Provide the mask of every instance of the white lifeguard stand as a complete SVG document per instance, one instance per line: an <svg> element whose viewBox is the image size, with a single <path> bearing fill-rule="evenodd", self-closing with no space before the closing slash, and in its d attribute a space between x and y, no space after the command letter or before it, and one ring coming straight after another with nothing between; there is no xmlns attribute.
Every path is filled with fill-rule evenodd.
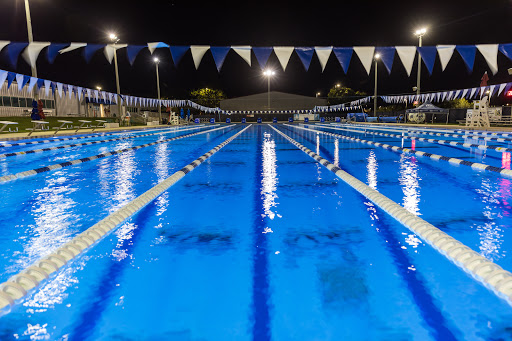
<svg viewBox="0 0 512 341"><path fill-rule="evenodd" d="M467 113L466 118L466 127L490 127L489 114L488 99L487 95L480 100L474 102L474 107L472 111Z"/></svg>
<svg viewBox="0 0 512 341"><path fill-rule="evenodd" d="M172 112L172 110L169 116L169 123L172 125L179 125L179 119L175 112Z"/></svg>

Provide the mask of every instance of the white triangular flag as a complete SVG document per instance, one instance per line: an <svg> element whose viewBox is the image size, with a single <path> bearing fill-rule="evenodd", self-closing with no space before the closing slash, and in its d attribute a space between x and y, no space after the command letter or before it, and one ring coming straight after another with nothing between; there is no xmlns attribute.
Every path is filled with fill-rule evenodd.
<svg viewBox="0 0 512 341"><path fill-rule="evenodd" d="M472 88L470 95L469 99L470 98L473 98L474 94L475 96L476 90L479 88Z"/></svg>
<svg viewBox="0 0 512 341"><path fill-rule="evenodd" d="M320 62L322 68L322 72L323 72L330 56L333 48L334 47L330 46L328 47L315 47L315 50L318 58Z"/></svg>
<svg viewBox="0 0 512 341"><path fill-rule="evenodd" d="M437 50L440 60L442 68L442 71L444 71L453 54L455 47L455 45L437 45Z"/></svg>
<svg viewBox="0 0 512 341"><path fill-rule="evenodd" d="M10 41L6 41L0 40L0 50L1 52L3 48L9 44L10 44Z"/></svg>
<svg viewBox="0 0 512 341"><path fill-rule="evenodd" d="M232 49L247 62L250 67L251 65L251 46L231 46Z"/></svg>
<svg viewBox="0 0 512 341"><path fill-rule="evenodd" d="M32 90L37 82L38 80L38 78L34 77L30 77L30 80L28 86L28 91L26 92L31 93L32 91Z"/></svg>
<svg viewBox="0 0 512 341"><path fill-rule="evenodd" d="M498 93L497 95L499 96L504 89L506 87L507 83L502 83L499 88Z"/></svg>
<svg viewBox="0 0 512 341"><path fill-rule="evenodd" d="M151 54L153 54L154 50L157 48L162 48L169 47L169 45L162 42L154 42L152 43L148 43L148 48Z"/></svg>
<svg viewBox="0 0 512 341"><path fill-rule="evenodd" d="M281 46L279 47L274 47L274 52L276 55L283 69L284 72L286 68L292 53L294 51L294 47Z"/></svg>
<svg viewBox="0 0 512 341"><path fill-rule="evenodd" d="M476 45L476 46L480 52L484 57L487 63L493 74L496 74L498 70L498 63L497 59L498 51L498 44L479 44L481 45Z"/></svg>
<svg viewBox="0 0 512 341"><path fill-rule="evenodd" d="M197 70L204 55L210 48L210 46L208 45L194 45L190 47L190 48L192 56L196 70Z"/></svg>
<svg viewBox="0 0 512 341"><path fill-rule="evenodd" d="M77 91L78 100L81 100L83 88L81 87L76 87Z"/></svg>
<svg viewBox="0 0 512 341"><path fill-rule="evenodd" d="M72 85L68 85L68 95L70 100L72 97L73 91L73 87Z"/></svg>
<svg viewBox="0 0 512 341"><path fill-rule="evenodd" d="M372 63L374 56L375 47L371 46L357 46L353 47L355 53L356 53L364 67L367 72L369 76L372 64Z"/></svg>
<svg viewBox="0 0 512 341"><path fill-rule="evenodd" d="M489 97L493 96L494 94L494 90L496 86L497 85L491 85L489 91Z"/></svg>
<svg viewBox="0 0 512 341"><path fill-rule="evenodd" d="M110 45L106 45L104 49L104 54L108 62L111 64L114 57L114 52L119 49L124 48L128 46L127 44L108 44Z"/></svg>
<svg viewBox="0 0 512 341"><path fill-rule="evenodd" d="M63 96L63 84L61 83L57 83L59 82L56 83L58 92L60 97L62 98Z"/></svg>
<svg viewBox="0 0 512 341"><path fill-rule="evenodd" d="M462 93L461 98L465 98L469 90L470 89L464 89Z"/></svg>
<svg viewBox="0 0 512 341"><path fill-rule="evenodd" d="M51 81L49 80L44 80L45 94L47 96L49 96L49 91L51 87Z"/></svg>
<svg viewBox="0 0 512 341"><path fill-rule="evenodd" d="M69 52L79 48L87 46L87 43L77 43L73 42L69 44L71 45L61 50L59 50L60 55L61 54Z"/></svg>
<svg viewBox="0 0 512 341"><path fill-rule="evenodd" d="M40 53L43 48L50 45L52 43L48 42L32 42L25 48L22 54L22 55L24 59L30 66L35 67L37 59Z"/></svg>
<svg viewBox="0 0 512 341"><path fill-rule="evenodd" d="M416 47L414 46L396 46L395 48L398 55L409 77L411 73L414 61L416 54Z"/></svg>

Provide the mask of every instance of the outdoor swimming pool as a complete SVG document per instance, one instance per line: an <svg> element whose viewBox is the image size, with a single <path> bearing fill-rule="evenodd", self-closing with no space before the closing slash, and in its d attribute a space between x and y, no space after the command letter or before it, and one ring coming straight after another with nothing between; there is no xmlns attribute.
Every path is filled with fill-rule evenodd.
<svg viewBox="0 0 512 341"><path fill-rule="evenodd" d="M483 140L484 135L441 137L408 132L402 137L381 136L375 133L402 135L402 129L394 127L345 125L234 125L197 126L90 136L78 140L7 146L24 141L0 143L0 153L16 155L0 157L0 250L1 279L2 283L130 202L235 134L241 133L132 216L5 311L0 320L0 339L114 340L502 340L510 338L511 306L334 174L282 136L283 133L508 271L512 271L512 230L512 179L494 170L477 170L470 163L482 163L501 169L510 168L510 155L494 148L511 148L512 141ZM486 149L413 140L409 136L467 142L494 147ZM430 154L465 160L467 165L432 159ZM407 148L405 152L355 140L351 138ZM63 147L75 143L106 140L101 143ZM64 148L30 153L26 151L59 146ZM409 153L408 149L429 152L429 156ZM108 157L108 152L125 150Z"/></svg>

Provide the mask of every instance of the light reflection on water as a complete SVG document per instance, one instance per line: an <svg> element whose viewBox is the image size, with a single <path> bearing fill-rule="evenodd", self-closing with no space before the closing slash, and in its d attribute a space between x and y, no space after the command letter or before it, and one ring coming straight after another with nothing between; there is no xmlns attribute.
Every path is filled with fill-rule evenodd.
<svg viewBox="0 0 512 341"><path fill-rule="evenodd" d="M262 187L261 192L263 196L263 202L264 214L271 219L274 219L276 213L271 209L276 206L277 195L276 190L278 182L277 177L276 154L275 147L276 149L275 141L271 138L271 134L265 132L264 136L262 152L263 153L262 182Z"/></svg>
<svg viewBox="0 0 512 341"><path fill-rule="evenodd" d="M170 160L169 155L171 151L170 145L166 143L156 146L156 152L154 166L158 181L157 182L159 183L166 179L170 174L170 170L172 167L172 163ZM156 215L161 216L167 209L169 202L169 192L167 191L161 195L156 198L157 211ZM161 223L156 227L162 227L162 223Z"/></svg>
<svg viewBox="0 0 512 341"><path fill-rule="evenodd" d="M405 154L400 154L400 161L399 172L400 170L399 182L402 187L403 195L404 193L403 202L403 207L413 214L417 215L421 215L418 205L420 201L420 186L419 182L421 179L418 174L418 166L416 158Z"/></svg>
<svg viewBox="0 0 512 341"><path fill-rule="evenodd" d="M368 186L375 190L377 190L377 175L378 165L376 156L373 150L371 150L367 159L367 176Z"/></svg>
<svg viewBox="0 0 512 341"><path fill-rule="evenodd" d="M52 250L70 240L74 230L71 226L79 220L79 216L75 214L70 213L77 203L68 195L78 190L71 185L73 182L65 175L65 171L60 171L54 172L54 175L46 180L46 186L40 189L33 191L36 195L31 211L34 218L34 224L27 226L28 233L15 240L24 246L24 250L12 266L8 267L7 271L15 271L21 267L26 267Z"/></svg>
<svg viewBox="0 0 512 341"><path fill-rule="evenodd" d="M339 167L339 140L337 139L335 139L334 144L334 165L338 167Z"/></svg>

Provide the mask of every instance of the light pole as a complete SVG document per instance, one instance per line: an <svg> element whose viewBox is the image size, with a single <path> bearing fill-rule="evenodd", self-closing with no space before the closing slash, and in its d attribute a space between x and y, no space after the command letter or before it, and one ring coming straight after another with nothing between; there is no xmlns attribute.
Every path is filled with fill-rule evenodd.
<svg viewBox="0 0 512 341"><path fill-rule="evenodd" d="M28 40L29 44L33 42L33 35L31 17L30 11L29 2L28 0L25 0L24 3L25 4L26 20L28 36ZM31 71L32 77L37 78L37 70L35 63L36 64L34 61L34 65L31 65ZM37 101L38 99L38 95L35 86L33 90L34 97ZM56 101L55 95L54 93L54 98Z"/></svg>
<svg viewBox="0 0 512 341"><path fill-rule="evenodd" d="M118 43L120 39L113 33L112 32L109 36L110 40L113 42L114 48L114 59L115 71L116 83L117 97L118 117L118 122L120 122L121 116L121 105L120 86L119 79L118 64L116 48L116 44Z"/></svg>
<svg viewBox="0 0 512 341"><path fill-rule="evenodd" d="M421 57L418 51L418 65L417 78L416 95L418 95L419 97L420 91L421 69ZM419 39L418 47L422 47L422 37L426 34L427 30L426 28L422 28L415 31L415 34Z"/></svg>
<svg viewBox="0 0 512 341"><path fill-rule="evenodd" d="M156 75L157 89L157 93L159 102L159 114L160 124L162 124L162 120L161 103L160 104L161 96L160 91L159 72L159 59L155 57L153 60L155 64L156 70Z"/></svg>
<svg viewBox="0 0 512 341"><path fill-rule="evenodd" d="M270 79L274 74L275 76L275 72L269 69L268 69L263 72L264 76L266 76L268 81L268 99L267 97L268 103L267 102L268 110L270 110Z"/></svg>
<svg viewBox="0 0 512 341"><path fill-rule="evenodd" d="M375 74L374 93L374 117L377 117L377 92L378 70L378 61L380 58L380 53L379 55L378 53L374 55Z"/></svg>

